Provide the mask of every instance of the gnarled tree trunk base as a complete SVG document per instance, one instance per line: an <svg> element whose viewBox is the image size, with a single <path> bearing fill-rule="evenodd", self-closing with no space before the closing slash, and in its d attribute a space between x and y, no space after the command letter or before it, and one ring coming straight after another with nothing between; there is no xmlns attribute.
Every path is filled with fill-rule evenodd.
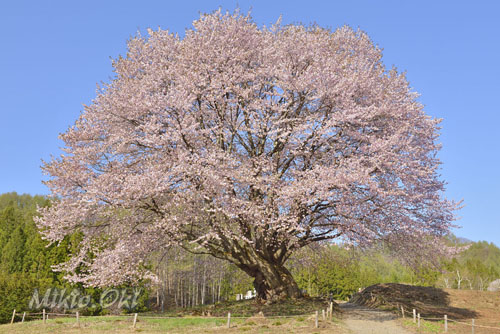
<svg viewBox="0 0 500 334"><path fill-rule="evenodd" d="M253 285L256 291L256 298L261 301L267 303L273 303L281 300L290 298L294 299L301 298L302 294L297 284L288 269L282 264L265 261L261 261L254 265L250 266L246 265L240 265L238 266L254 279Z"/></svg>

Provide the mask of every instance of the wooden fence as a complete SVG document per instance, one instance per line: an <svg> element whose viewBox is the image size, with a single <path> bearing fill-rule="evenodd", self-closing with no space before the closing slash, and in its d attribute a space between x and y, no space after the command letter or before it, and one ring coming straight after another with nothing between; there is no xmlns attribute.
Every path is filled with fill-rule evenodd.
<svg viewBox="0 0 500 334"><path fill-rule="evenodd" d="M75 323L80 327L80 315L78 311L74 313L52 313L48 312L44 309L38 313L31 313L23 312L21 317L21 313L17 313L14 308L10 324L16 323L16 317L21 320L17 322L23 323L27 320L42 320L43 324L46 325L49 318L56 317L70 317L75 319ZM128 315L118 315L121 317L126 317L131 318L132 327L135 328L139 318L144 319L179 319L179 317L171 316L163 316L141 315L136 313ZM244 317L240 316L232 316L230 312L226 316L203 316L203 318L214 319L227 319L226 328L231 328L231 319L245 319L249 318L248 316ZM326 309L321 310L321 321L325 322L333 320L333 304L331 301ZM292 318L305 315L300 315L282 316L279 315L275 316L266 316L265 319ZM319 329L320 315L319 317L320 312L316 311L314 315L314 327ZM108 316L98 316L104 318Z"/></svg>

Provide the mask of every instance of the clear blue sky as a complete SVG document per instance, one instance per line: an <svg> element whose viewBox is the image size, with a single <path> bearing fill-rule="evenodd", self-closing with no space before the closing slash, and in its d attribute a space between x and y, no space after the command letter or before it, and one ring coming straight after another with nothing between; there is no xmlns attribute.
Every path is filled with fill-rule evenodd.
<svg viewBox="0 0 500 334"><path fill-rule="evenodd" d="M500 1L241 1L13 1L2 0L0 4L0 193L14 191L21 193L46 194L48 190L41 183L40 161L60 153L58 135L76 120L84 103L89 104L95 94L96 82L108 81L112 75L110 58L125 53L126 40L138 30L159 26L181 34L201 12L209 12L220 7L231 11L238 5L244 13L251 8L253 18L259 25L273 23L282 14L284 23L313 23L333 28L346 24L365 30L384 51L384 61L387 66L395 65L406 72L412 87L421 94L421 100L430 116L444 118L441 140L443 147L441 154L443 178L448 181L447 197L464 200L466 207L460 212L462 228L455 234L475 240L488 240L500 245L500 132L499 128L500 116L499 100L500 94Z"/></svg>

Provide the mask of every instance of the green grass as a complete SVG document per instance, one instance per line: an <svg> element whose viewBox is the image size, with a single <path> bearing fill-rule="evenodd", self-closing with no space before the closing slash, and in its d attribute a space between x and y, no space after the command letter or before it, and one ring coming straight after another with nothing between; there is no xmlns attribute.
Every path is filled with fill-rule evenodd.
<svg viewBox="0 0 500 334"><path fill-rule="evenodd" d="M135 331L132 327L133 321L133 317L125 316L106 316L102 317L80 317L80 328L78 328L75 317L67 318L48 319L46 325L40 320L5 325L0 326L0 333L59 333L102 333L113 332L118 333L139 332L144 331L148 333L161 333L176 330L188 329L197 330L208 328L214 328L226 326L227 320L223 319L186 317L180 318L155 319L143 318L139 315ZM242 323L245 319L232 319L231 323L236 326Z"/></svg>
<svg viewBox="0 0 500 334"><path fill-rule="evenodd" d="M219 327L226 326L228 320L224 319L202 318L192 318L187 317L183 318L157 319L138 319L141 323L143 322L147 324L147 327L152 327L159 331L168 331L174 329L190 327ZM232 319L231 322L232 325L237 325L242 323L245 319Z"/></svg>
<svg viewBox="0 0 500 334"><path fill-rule="evenodd" d="M161 318L150 318L146 315L139 314L135 330L132 326L133 322L133 316L80 317L80 327L78 327L75 317L50 318L45 325L41 320L28 321L20 323L0 325L0 334L73 334L138 333L148 334L165 333L191 334L198 333L228 334L243 333L255 334L266 333L272 334L299 333L310 333L314 331L312 318L305 319L303 315L286 318L261 317L241 318L231 318L231 329L227 328L227 318L195 317ZM328 331L332 323L328 322L322 332Z"/></svg>
<svg viewBox="0 0 500 334"><path fill-rule="evenodd" d="M420 331L423 333L439 333L443 332L444 324L443 326L443 321L429 321L421 320L421 324ZM418 328L418 325L411 320L403 320L404 327L408 327L416 329Z"/></svg>
<svg viewBox="0 0 500 334"><path fill-rule="evenodd" d="M74 316L49 319L45 325L40 319L12 325L0 325L0 334L17 334L34 333L45 334L54 333L58 334L117 333L133 333L137 332L146 333L181 333L190 334L203 332L208 333L239 333L243 332L254 333L268 333L275 334L288 333L291 329L293 332L310 333L308 329L313 323L309 317L316 311L326 309L328 302L318 298L307 298L298 300L287 300L269 305L259 303L253 300L227 302L188 309L174 309L162 314L145 313L139 314L136 329L132 328L133 320L133 315L90 317L80 317L80 327L78 327ZM231 313L231 329L227 329L227 313ZM294 317L292 318L276 317L284 315ZM162 319L158 317L171 317Z"/></svg>

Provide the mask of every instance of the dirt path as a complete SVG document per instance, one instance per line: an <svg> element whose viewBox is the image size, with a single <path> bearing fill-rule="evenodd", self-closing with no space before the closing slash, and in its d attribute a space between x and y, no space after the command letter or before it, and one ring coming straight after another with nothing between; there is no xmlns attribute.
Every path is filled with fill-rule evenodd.
<svg viewBox="0 0 500 334"><path fill-rule="evenodd" d="M348 329L354 334L412 334L400 326L395 319L398 317L390 313L371 309L348 303L340 304L341 309L344 311L342 318Z"/></svg>

